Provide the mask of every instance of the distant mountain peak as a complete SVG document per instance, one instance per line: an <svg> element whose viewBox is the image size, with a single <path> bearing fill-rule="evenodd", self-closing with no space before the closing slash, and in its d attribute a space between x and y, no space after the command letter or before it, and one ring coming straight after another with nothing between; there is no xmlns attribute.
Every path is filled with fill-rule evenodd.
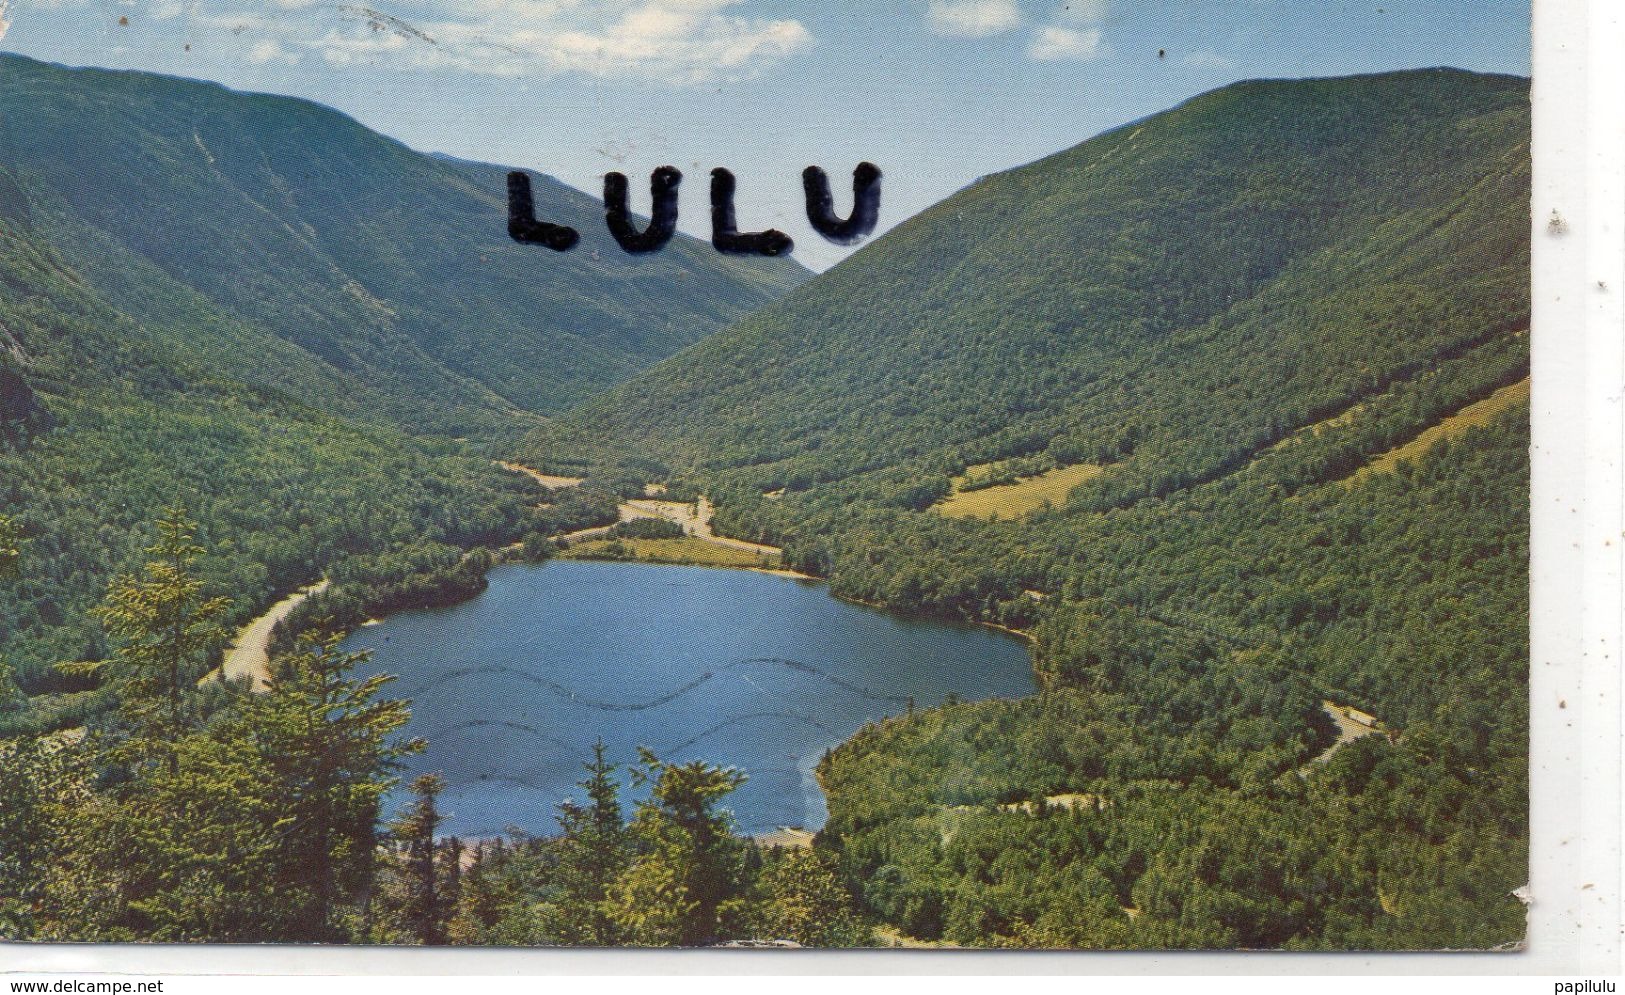
<svg viewBox="0 0 1625 995"><path fill-rule="evenodd" d="M586 233L582 251L559 257L516 244L506 236L505 168L417 152L331 108L299 98L237 92L217 84L142 72L65 68L10 54L0 61L0 222L24 223L113 308L124 313L182 361L342 412L455 435L499 428L515 416L554 413L618 382L783 294L810 274L792 260L726 260L698 240L679 236L657 259L632 261L614 252L596 200L553 179L537 185L538 208Z"/></svg>
<svg viewBox="0 0 1625 995"><path fill-rule="evenodd" d="M526 449L536 458L660 466L666 473L737 482L741 493L849 486L853 495L895 487L898 502L918 503L962 466L1012 458L1046 465L1113 464L1084 488L1126 500L1222 472L1285 433L1527 323L1528 81L1514 77L1430 69L1339 78L1234 83L1035 161L982 179L899 225L793 293L537 432Z"/></svg>

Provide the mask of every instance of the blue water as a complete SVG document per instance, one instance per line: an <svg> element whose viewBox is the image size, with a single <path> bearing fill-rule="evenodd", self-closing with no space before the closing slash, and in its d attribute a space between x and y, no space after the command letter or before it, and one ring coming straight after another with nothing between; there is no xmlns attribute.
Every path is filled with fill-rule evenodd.
<svg viewBox="0 0 1625 995"><path fill-rule="evenodd" d="M452 608L406 612L357 631L344 649L374 651L360 672L399 675L386 694L415 701L407 734L428 738L428 751L409 760L402 784L421 772L439 772L449 784L441 799L445 835L489 836L513 826L535 834L552 833L557 803L583 794L576 786L595 739L602 737L612 762L628 763L642 744L672 763L698 760L742 769L750 779L727 800L743 832L754 833L785 825L819 828L827 813L811 771L822 755L871 720L941 703L949 693L964 699L1023 696L1033 691L1029 654L1021 641L988 628L914 619L836 600L821 583L740 570L623 563L559 561L495 568L483 595Z"/></svg>

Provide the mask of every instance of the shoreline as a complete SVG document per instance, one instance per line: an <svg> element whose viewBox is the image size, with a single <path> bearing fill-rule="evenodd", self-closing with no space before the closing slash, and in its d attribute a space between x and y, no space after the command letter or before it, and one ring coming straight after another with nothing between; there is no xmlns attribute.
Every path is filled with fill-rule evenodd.
<svg viewBox="0 0 1625 995"><path fill-rule="evenodd" d="M330 588L330 582L326 578L291 593L238 631L220 664L198 681L199 685L218 680L223 672L228 679L252 675L254 691L264 690L269 685L269 646L274 627L309 597ZM1028 648L1035 686L1039 681L1036 656L1038 640L1031 632L989 621L951 617L857 598L829 590L831 598L896 615L940 623L967 625L991 629L1022 641ZM630 563L651 566L674 566L743 571L832 586L832 579L788 568L738 564L670 561L637 558L559 557L580 562ZM683 522L687 538L731 548L747 547L759 550L772 550L782 558L782 548L714 535L709 526L709 513L694 531L687 531L693 522ZM507 565L545 565L549 558L534 560L523 557L523 543L493 548L492 567ZM613 524L548 537L571 545L588 537L582 534L607 535ZM381 625L394 615L416 609L412 605L378 617L370 617L343 635L347 638L363 628ZM652 510L635 507L632 517L653 517L675 520ZM534 472L514 465L515 472Z"/></svg>
<svg viewBox="0 0 1625 995"><path fill-rule="evenodd" d="M563 556L559 556L540 561L517 560L508 562L512 563L541 565L551 561L574 562L616 563L651 566L687 567L693 568L751 572L801 581L828 583L828 579L785 568L767 567L752 565L689 561L650 559L633 557Z"/></svg>
<svg viewBox="0 0 1625 995"><path fill-rule="evenodd" d="M1041 687L1037 659L1037 639L1032 634L996 623L975 621L907 610L838 594L829 588L832 580L789 569L710 563L680 563L633 559L561 558L565 562L589 562L626 564L653 567L682 567L755 572L802 582L814 582L824 585L827 593L836 600L895 616L950 625L954 624L990 628L1022 641L1027 651L1027 672L1034 686L1021 697L1039 693ZM799 849L813 846L822 827L811 829L801 826L780 825L769 831L742 834L741 838L762 849ZM493 560L491 567L524 565L545 567L554 557L538 560L499 557ZM404 608L380 617L371 617L345 634L345 639L364 628L382 624L395 615L415 609ZM811 772L827 814L829 796L816 763ZM830 751L839 750L854 737L846 736L829 747ZM905 716L898 715L881 718L882 723L897 721ZM506 547L506 551L518 552L519 546ZM408 699L408 708L414 707L416 702Z"/></svg>
<svg viewBox="0 0 1625 995"><path fill-rule="evenodd" d="M1040 691L1032 645L1037 641L1031 635L1002 625L907 611L894 607L836 594L829 590L830 579L790 570L709 563L691 564L630 559L550 558L540 560L514 559L494 562L491 567L512 566L545 567L556 559L565 563L598 563L656 568L667 567L755 572L797 581L820 583L834 600L880 612L895 619L906 619L946 626L976 626L996 629L1007 635L1020 638L1027 649L1025 670L1033 686L1015 693L1011 699L1026 698ZM812 828L804 824L775 824L771 828L739 832L739 838L763 850L791 850L812 847L823 826ZM841 749L872 723L883 725L904 720L915 711L884 715L866 722L848 735L836 735L823 750L827 754ZM810 775L824 806L826 819L830 797L817 761L804 772ZM399 614L418 609L404 608L378 618L369 618L347 633L346 637L366 627L379 625ZM995 695L989 698L975 697L963 699L968 702L999 699L1005 696ZM939 705L921 706L918 711L926 713ZM408 699L407 703L415 715L416 700ZM507 839L503 835L479 839ZM457 836L466 842L470 837Z"/></svg>
<svg viewBox="0 0 1625 995"><path fill-rule="evenodd" d="M699 568L746 571L831 585L831 578L809 574L791 569L719 563L648 559L633 557L599 557L589 556L573 557L563 556L557 558L565 561L639 564L653 566L683 566ZM1030 648L1036 648L1039 639L1029 631L1018 629L995 622L946 616L867 600L830 591L831 597L844 602L907 617L941 623L958 624L989 628L1019 639L1028 644ZM548 562L516 560L508 562L525 563Z"/></svg>
<svg viewBox="0 0 1625 995"><path fill-rule="evenodd" d="M831 596L839 600L878 610L941 623L955 623L994 629L1020 639L1029 644L1030 652L1036 649L1038 641L1036 636L1027 631L1013 628L998 623L944 616L921 611L912 611L894 606L865 600L831 591ZM829 584L828 578L811 578L824 581ZM1037 680L1035 659L1035 680Z"/></svg>
<svg viewBox="0 0 1625 995"><path fill-rule="evenodd" d="M648 499L629 499L618 504L618 523L553 535L548 540L570 546L586 540L607 537L616 524L641 518L655 518L680 524L686 538L723 547L775 556L782 562L783 548L719 535L710 527L715 507L703 496L690 504ZM199 685L221 678L253 677L253 690L264 690L270 682L269 647L273 628L306 599L329 588L330 582L325 578L285 597L266 612L240 629L219 666L199 681ZM1040 683L1037 655L1038 639L1033 633L994 622L953 617L856 598L829 590L831 598L895 615L946 624L962 624L995 630L1025 643L1029 656L1029 667L1036 688ZM635 563L653 566L677 566L746 571L832 587L832 579L780 566L674 561L652 559L580 557L575 561ZM532 560L524 557L522 541L492 549L491 567L509 564L545 565L548 559ZM505 470L530 476L552 489L576 486L580 479L554 477L516 463L496 461ZM414 609L409 606L379 617L370 617L343 635L347 638L363 628L380 625L396 614Z"/></svg>

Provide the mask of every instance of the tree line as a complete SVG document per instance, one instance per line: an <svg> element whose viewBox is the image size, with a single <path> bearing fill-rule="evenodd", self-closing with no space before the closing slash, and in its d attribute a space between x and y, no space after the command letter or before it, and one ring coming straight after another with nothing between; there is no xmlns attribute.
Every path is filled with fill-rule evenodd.
<svg viewBox="0 0 1625 995"><path fill-rule="evenodd" d="M555 836L465 841L440 834L440 777L424 774L410 785L415 800L391 820L384 817L399 761L426 743L401 737L411 703L387 695L392 676L354 677L366 653L344 653L331 619L311 624L275 662L267 689L198 683L223 635L230 600L209 592L195 523L175 507L160 516L141 571L115 577L93 612L114 647L106 659L63 666L106 690L115 705L82 728L0 741L0 936L8 940L697 946L761 937L807 945L864 943L869 933L829 854L818 850L766 851L738 834L722 802L746 775L699 761L669 765L645 749L627 773L641 795L627 818L618 771L597 745L582 782L584 799L560 804ZM0 516L0 571L16 572L26 553L13 520ZM433 559L432 551L401 555L398 565Z"/></svg>

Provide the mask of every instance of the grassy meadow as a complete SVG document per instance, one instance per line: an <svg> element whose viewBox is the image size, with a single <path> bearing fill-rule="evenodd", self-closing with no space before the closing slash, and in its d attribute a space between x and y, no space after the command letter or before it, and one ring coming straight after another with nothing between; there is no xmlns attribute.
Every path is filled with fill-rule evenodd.
<svg viewBox="0 0 1625 995"><path fill-rule="evenodd" d="M1495 391L1488 397L1466 406L1456 413L1427 428L1410 441L1377 456L1345 481L1350 486L1357 484L1374 474L1391 473L1403 462L1413 462L1443 440L1457 438L1472 428L1487 425L1503 412L1528 402L1530 397L1530 379L1526 378Z"/></svg>
<svg viewBox="0 0 1625 995"><path fill-rule="evenodd" d="M1075 487L1098 476L1104 468L1093 464L1082 464L1054 469L1010 483L970 490L962 488L977 477L976 471L984 466L967 468L967 474L954 478L954 492L935 507L939 513L951 517L992 518L1008 519L1021 517L1041 509L1047 504L1056 507L1063 505L1069 492Z"/></svg>
<svg viewBox="0 0 1625 995"><path fill-rule="evenodd" d="M778 559L690 537L650 539L635 538L587 541L575 544L561 554L561 558L631 560L646 562L724 567L773 569L779 566Z"/></svg>

